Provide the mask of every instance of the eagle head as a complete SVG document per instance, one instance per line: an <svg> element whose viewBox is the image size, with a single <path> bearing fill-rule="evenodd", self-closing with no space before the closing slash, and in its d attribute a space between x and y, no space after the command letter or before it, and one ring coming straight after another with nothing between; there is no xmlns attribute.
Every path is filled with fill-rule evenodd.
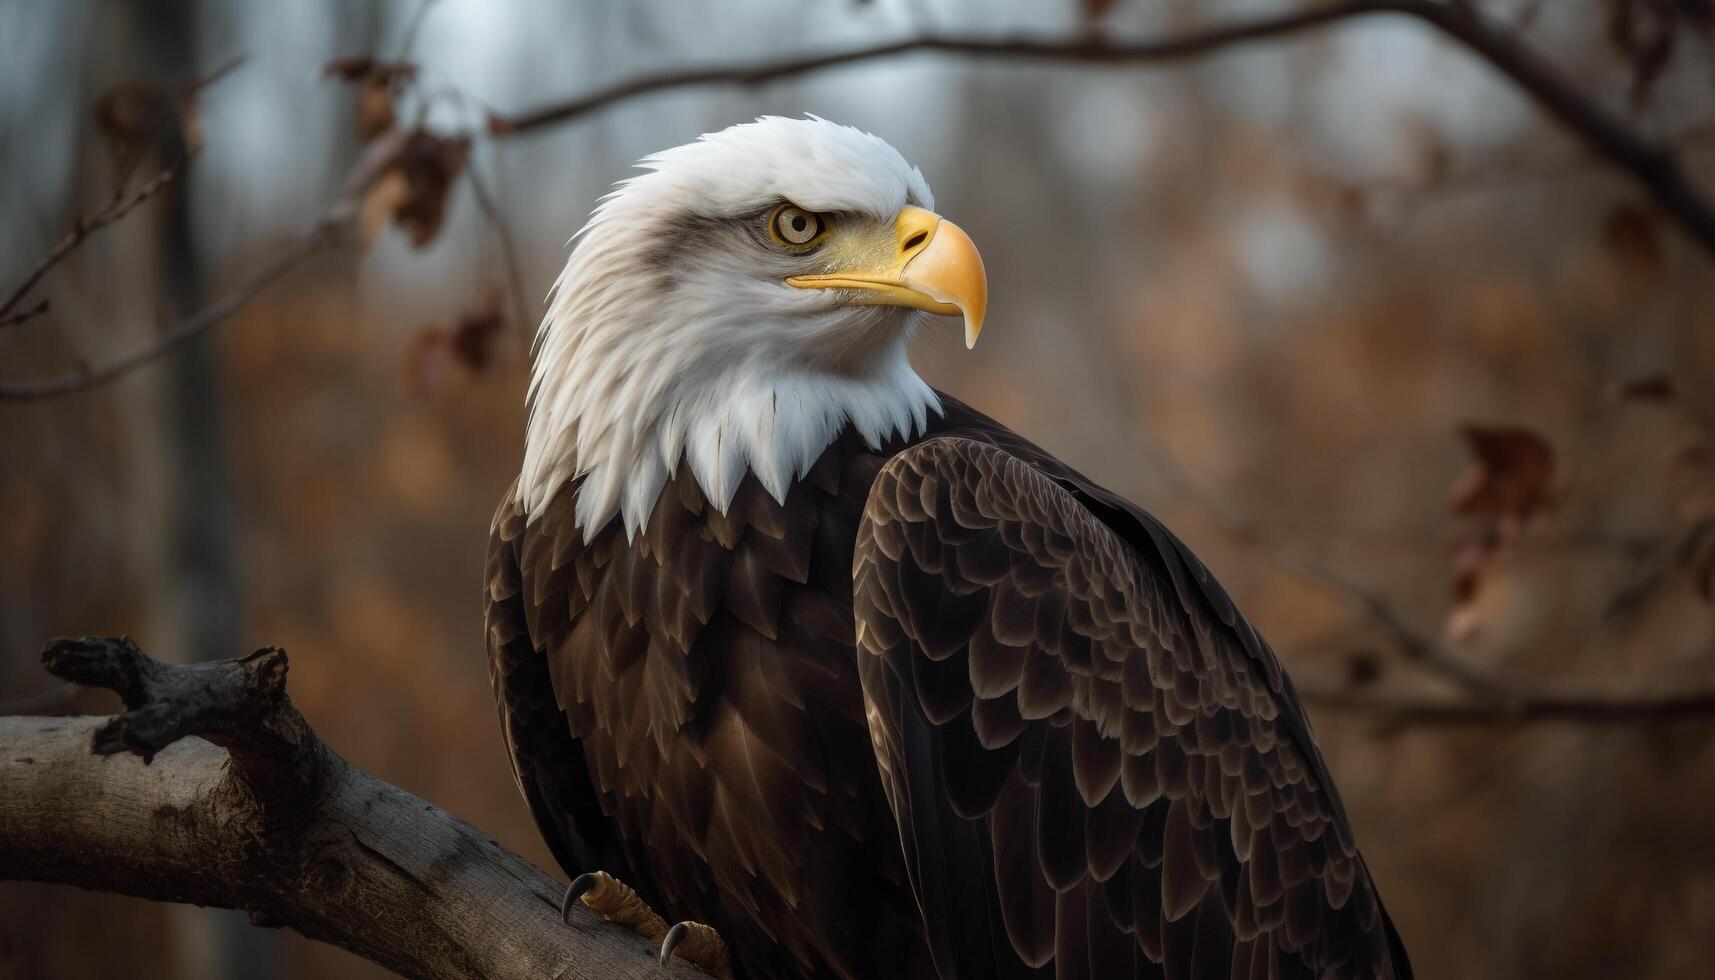
<svg viewBox="0 0 1715 980"><path fill-rule="evenodd" d="M927 314L962 316L967 346L974 345L986 314L987 284L981 259L967 234L933 212L933 198L922 174L881 138L824 120L765 117L650 156L602 200L578 235L537 336L520 498L535 518L563 491L576 493L576 525L591 539L616 516L632 536L645 524L668 477L686 465L711 503L724 511L748 471L779 501L847 425L873 445L921 430L940 402L907 361L906 345Z"/></svg>

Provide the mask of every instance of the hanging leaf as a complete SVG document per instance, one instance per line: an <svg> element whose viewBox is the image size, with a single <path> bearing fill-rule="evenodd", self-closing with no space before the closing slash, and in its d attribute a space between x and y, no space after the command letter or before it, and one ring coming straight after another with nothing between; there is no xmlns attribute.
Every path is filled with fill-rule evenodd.
<svg viewBox="0 0 1715 980"><path fill-rule="evenodd" d="M462 172L471 144L467 137L444 138L421 129L398 135L385 145L385 158L366 162L359 169L373 176L362 189L359 210L360 228L366 245L372 243L389 220L406 233L414 246L421 248L433 241L440 231L454 182Z"/></svg>
<svg viewBox="0 0 1715 980"><path fill-rule="evenodd" d="M416 77L417 65L407 62L382 62L367 55L330 60L323 67L323 77L335 78L356 85L358 90L356 121L359 137L366 142L392 130L396 122L394 103L399 92Z"/></svg>
<svg viewBox="0 0 1715 980"><path fill-rule="evenodd" d="M1467 424L1460 429L1474 458L1474 466L1455 483L1448 502L1452 512L1473 519L1471 525L1453 542L1449 552L1452 603L1445 626L1450 641L1470 642L1516 601L1517 591L1506 553L1530 519L1552 505L1557 464L1554 450L1542 436L1523 427L1492 427Z"/></svg>
<svg viewBox="0 0 1715 980"><path fill-rule="evenodd" d="M1689 566L1693 585L1697 593L1705 603L1715 603L1715 518L1704 520L1695 530L1690 539Z"/></svg>
<svg viewBox="0 0 1715 980"><path fill-rule="evenodd" d="M1707 31L1712 11L1709 0L1605 0L1607 37L1616 52L1626 59L1631 69L1631 102L1634 110L1640 110L1646 106L1656 84L1671 63L1676 50L1682 24Z"/></svg>
<svg viewBox="0 0 1715 980"><path fill-rule="evenodd" d="M104 93L95 103L94 118L96 127L108 151L115 175L115 187L123 188L141 161L154 144L167 120L167 98L157 87L138 82L127 82L116 86Z"/></svg>
<svg viewBox="0 0 1715 980"><path fill-rule="evenodd" d="M1636 377L1621 383L1615 390L1617 397L1626 400L1653 402L1671 402L1677 397L1677 391L1671 378L1661 372Z"/></svg>
<svg viewBox="0 0 1715 980"><path fill-rule="evenodd" d="M449 327L436 326L419 331L408 349L405 362L407 382L414 392L427 391L440 383L449 365L456 364L472 375L481 374L498 362L504 323L500 289L490 288L482 306L463 315Z"/></svg>
<svg viewBox="0 0 1715 980"><path fill-rule="evenodd" d="M1647 276L1660 274L1664 263L1658 219L1654 211L1639 202L1620 202L1609 209L1602 222L1601 237L1604 245L1623 267L1634 273Z"/></svg>
<svg viewBox="0 0 1715 980"><path fill-rule="evenodd" d="M1475 466L1456 483L1450 495L1449 507L1457 514L1488 519L1504 526L1520 525L1549 504L1553 496L1552 484L1556 471L1556 455L1550 444L1534 431L1518 427L1489 427L1467 424L1460 429L1475 459Z"/></svg>
<svg viewBox="0 0 1715 980"><path fill-rule="evenodd" d="M169 90L145 82L131 81L119 84L104 92L96 101L93 112L94 123L112 161L116 192L122 191L142 160L164 140L176 141L170 152L188 157L195 156L204 145L204 129L198 97L201 91L223 78L246 60L241 56L231 59L207 75L194 77Z"/></svg>
<svg viewBox="0 0 1715 980"><path fill-rule="evenodd" d="M360 237L365 247L373 245L386 225L392 220L411 194L410 182L402 170L394 168L386 171L369 188L363 196L359 216Z"/></svg>

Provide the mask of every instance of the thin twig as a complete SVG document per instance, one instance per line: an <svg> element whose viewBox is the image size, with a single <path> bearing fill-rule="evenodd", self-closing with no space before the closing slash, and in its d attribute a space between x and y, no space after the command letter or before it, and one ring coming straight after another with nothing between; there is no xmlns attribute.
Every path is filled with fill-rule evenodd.
<svg viewBox="0 0 1715 980"><path fill-rule="evenodd" d="M183 90L183 94L189 95L194 94L215 84L240 67L247 61L249 55L241 53L230 57L219 64L205 75L192 80Z"/></svg>
<svg viewBox="0 0 1715 980"><path fill-rule="evenodd" d="M364 194L389 167L404 141L410 138L409 132L398 131L371 142L357 160L337 196L310 231L301 236L224 299L184 319L142 349L103 366L82 369L49 378L0 383L0 403L35 401L88 390L154 361L214 328L244 307L266 287L312 255L334 244L341 229L356 217Z"/></svg>
<svg viewBox="0 0 1715 980"><path fill-rule="evenodd" d="M1612 161L1587 147L1558 158L1538 161L1497 161L1475 165L1428 179L1404 177L1383 177L1344 185L1361 195L1394 198L1410 205L1425 201L1501 192L1586 176L1594 168L1610 166ZM1662 144L1679 151L1700 150L1715 145L1715 127L1702 125L1662 137Z"/></svg>
<svg viewBox="0 0 1715 980"><path fill-rule="evenodd" d="M0 329L18 326L46 313L50 305L48 300L44 298L29 308L0 317Z"/></svg>
<svg viewBox="0 0 1715 980"><path fill-rule="evenodd" d="M227 297L182 321L139 350L106 364L41 379L0 383L0 402L29 402L88 390L113 380L136 368L158 359L211 330L244 307L265 288L313 254L329 246L335 240L337 227L325 221L251 276Z"/></svg>
<svg viewBox="0 0 1715 980"><path fill-rule="evenodd" d="M421 0L405 30L398 55L395 59L395 63L407 63L417 37L435 0Z"/></svg>
<svg viewBox="0 0 1715 980"><path fill-rule="evenodd" d="M1702 690L1641 693L1603 690L1573 691L1542 691L1493 699L1384 694L1366 689L1326 689L1299 684L1298 691L1307 703L1319 708L1375 716L1388 726L1504 725L1552 721L1588 724L1663 724L1696 720L1715 721L1715 690Z"/></svg>
<svg viewBox="0 0 1715 980"><path fill-rule="evenodd" d="M1621 116L1581 92L1564 73L1523 43L1516 34L1471 7L1428 0L1377 0L1377 5L1422 19L1469 49L1530 94L1546 112L1640 182L1656 202L1681 228L1707 252L1715 255L1715 208L1686 177L1671 149L1642 135Z"/></svg>
<svg viewBox="0 0 1715 980"><path fill-rule="evenodd" d="M473 158L465 170L473 190L473 195L482 213L499 241L508 282L508 289L518 330L523 333L523 349L528 351L533 332L533 324L528 315L529 308L525 295L522 272L513 238L500 210L480 174L477 162Z"/></svg>
<svg viewBox="0 0 1715 980"><path fill-rule="evenodd" d="M772 64L722 66L643 76L515 116L490 115L490 131L497 136L519 135L570 122L617 103L651 93L714 84L755 85L856 63L924 51L965 56L1109 66L1172 62L1196 57L1245 43L1278 38L1349 19L1379 14L1405 15L1423 21L1485 61L1531 95L1548 114L1642 184L1656 202L1704 250L1715 255L1715 209L1686 178L1670 148L1639 133L1623 119L1580 91L1564 73L1524 44L1513 31L1469 6L1430 0L1343 0L1311 8L1196 29L1173 37L1126 43L1081 39L1063 41L1022 38L975 39L928 35L851 50L783 60Z"/></svg>
<svg viewBox="0 0 1715 980"><path fill-rule="evenodd" d="M117 198L101 209L88 221L79 218L65 237L41 259L28 275L0 303L0 316L8 319L7 325L30 318L35 313L28 313L13 319L14 310L47 273L66 258L94 233L124 217L137 207L155 196L174 181L185 165L186 160L181 159L161 172L128 197ZM39 308L45 310L45 302Z"/></svg>

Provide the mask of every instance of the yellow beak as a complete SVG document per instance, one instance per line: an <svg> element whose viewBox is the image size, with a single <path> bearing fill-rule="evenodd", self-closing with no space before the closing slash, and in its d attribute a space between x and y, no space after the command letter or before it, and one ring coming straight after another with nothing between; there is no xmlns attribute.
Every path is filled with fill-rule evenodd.
<svg viewBox="0 0 1715 980"><path fill-rule="evenodd" d="M974 347L986 315L987 281L981 257L968 235L958 226L925 209L907 205L895 218L893 259L882 268L790 277L785 282L798 288L836 288L860 291L853 304L903 306L948 316L963 315L967 348Z"/></svg>

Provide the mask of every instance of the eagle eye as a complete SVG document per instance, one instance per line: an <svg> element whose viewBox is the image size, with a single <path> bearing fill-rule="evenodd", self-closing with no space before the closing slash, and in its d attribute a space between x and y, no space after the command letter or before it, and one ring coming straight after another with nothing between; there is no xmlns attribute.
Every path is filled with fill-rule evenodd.
<svg viewBox="0 0 1715 980"><path fill-rule="evenodd" d="M795 249L802 249L817 243L827 232L829 223L823 215L805 210L790 204L781 204L771 213L768 224L769 234L777 243Z"/></svg>

